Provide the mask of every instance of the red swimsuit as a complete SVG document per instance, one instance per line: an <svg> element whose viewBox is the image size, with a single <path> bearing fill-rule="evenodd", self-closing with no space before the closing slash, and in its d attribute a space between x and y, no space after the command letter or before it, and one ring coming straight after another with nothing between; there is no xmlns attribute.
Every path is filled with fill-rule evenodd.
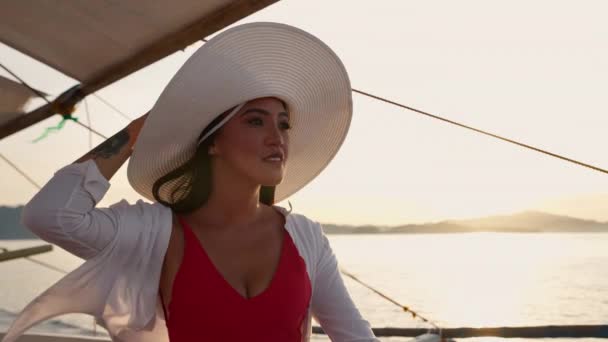
<svg viewBox="0 0 608 342"><path fill-rule="evenodd" d="M268 288L255 297L248 299L239 294L223 277L215 267L189 226L180 219L181 224L184 229L184 256L174 281L171 301L169 305L170 317L166 322L171 342L198 341L301 341L311 293L311 287L305 264L287 231L284 234L279 264Z"/></svg>

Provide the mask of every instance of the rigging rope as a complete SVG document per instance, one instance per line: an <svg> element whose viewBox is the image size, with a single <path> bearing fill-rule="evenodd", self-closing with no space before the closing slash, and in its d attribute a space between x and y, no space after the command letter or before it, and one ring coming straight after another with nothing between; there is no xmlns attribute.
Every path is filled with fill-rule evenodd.
<svg viewBox="0 0 608 342"><path fill-rule="evenodd" d="M608 170L585 163L569 158L526 144L494 134L469 126L426 112L392 101L385 98L352 88L352 91L361 95L369 97L401 108L413 111L417 113L461 127L489 136L514 144L526 148L542 153L585 167L607 174L608 174Z"/></svg>
<svg viewBox="0 0 608 342"><path fill-rule="evenodd" d="M96 98L105 104L112 109L119 115L121 116L129 122L133 120L134 119L128 116L128 115L121 111L116 107L100 96L96 93L94 93L90 94L96 97Z"/></svg>
<svg viewBox="0 0 608 342"><path fill-rule="evenodd" d="M385 299L399 307L405 312L409 312L413 318L418 318L422 320L422 321L431 325L439 331L443 330L436 323L428 319L406 306L401 304L395 300L384 294L378 290L367 284L362 281L355 276L351 273L343 269L340 269L340 272L344 274L358 283L372 291L380 296Z"/></svg>
<svg viewBox="0 0 608 342"><path fill-rule="evenodd" d="M50 105L54 107L56 112L62 115L62 119L58 125L51 127L46 128L41 137L34 140L36 142L45 137L51 132L63 128L65 121L70 120L85 128L99 136L105 139L109 138L90 127L78 121L77 118L72 117L71 114L75 109L74 107L66 109L61 107L60 104L55 101L51 102L41 93L37 90L33 88L18 76L7 68L0 62L0 66L4 69L19 81L23 85L31 91L36 94Z"/></svg>
<svg viewBox="0 0 608 342"><path fill-rule="evenodd" d="M42 98L48 103L45 96L35 89L30 86L18 76L1 63L0 62L0 67L1 67L14 77L22 84ZM115 111L118 115L124 118L129 121L132 121L133 119L103 98L96 93L90 94L94 96L99 100Z"/></svg>
<svg viewBox="0 0 608 342"><path fill-rule="evenodd" d="M25 178L28 182L38 189L42 187L38 184L30 177L23 171L17 166L13 163L1 153L0 154L0 158L1 158L9 165Z"/></svg>
<svg viewBox="0 0 608 342"><path fill-rule="evenodd" d="M87 123L91 128L92 126L91 117L89 111L88 103L87 98L84 98L85 110L87 119ZM92 131L89 130L89 150L93 149L92 144L93 144L92 139Z"/></svg>
<svg viewBox="0 0 608 342"><path fill-rule="evenodd" d="M41 93L37 90L33 88L18 76L6 67L1 63L0 62L0 67L1 67L14 77L23 85L27 87L31 91L36 94L43 99L48 102L44 94Z"/></svg>

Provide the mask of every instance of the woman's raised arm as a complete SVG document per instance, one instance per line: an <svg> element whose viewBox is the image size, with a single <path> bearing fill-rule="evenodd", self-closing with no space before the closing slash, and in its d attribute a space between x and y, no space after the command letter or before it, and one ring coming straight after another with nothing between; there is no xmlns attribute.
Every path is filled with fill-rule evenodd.
<svg viewBox="0 0 608 342"><path fill-rule="evenodd" d="M73 163L60 169L25 206L22 213L22 223L43 240L53 243L82 258L89 259L101 251L115 237L119 223L117 211L112 208L96 208L96 204L103 198L110 185L108 181L129 157L133 146L145 119L146 115L135 120L122 130Z"/></svg>
<svg viewBox="0 0 608 342"><path fill-rule="evenodd" d="M130 156L135 142L148 113L133 121L126 127L99 145L77 160L76 163L80 163L88 160L93 159L102 175L109 180Z"/></svg>

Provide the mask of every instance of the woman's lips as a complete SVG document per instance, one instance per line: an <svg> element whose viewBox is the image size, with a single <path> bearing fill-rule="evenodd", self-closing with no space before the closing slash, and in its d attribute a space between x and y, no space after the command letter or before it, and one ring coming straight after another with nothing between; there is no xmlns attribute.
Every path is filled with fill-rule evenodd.
<svg viewBox="0 0 608 342"><path fill-rule="evenodd" d="M275 152L269 155L268 155L262 159L263 161L274 162L282 162L284 159L284 154L280 152Z"/></svg>

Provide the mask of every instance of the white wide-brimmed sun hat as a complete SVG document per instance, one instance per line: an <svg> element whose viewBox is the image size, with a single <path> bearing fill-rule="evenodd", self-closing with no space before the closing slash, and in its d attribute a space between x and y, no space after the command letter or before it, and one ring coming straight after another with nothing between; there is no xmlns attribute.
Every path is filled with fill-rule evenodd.
<svg viewBox="0 0 608 342"><path fill-rule="evenodd" d="M254 99L264 97L275 97L284 101L288 107L291 125L289 151L285 176L275 190L275 203L285 199L303 187L317 176L331 161L343 143L350 125L352 114L352 95L350 83L345 67L335 53L319 39L300 29L285 24L261 22L237 26L222 32L198 49L183 65L165 88L149 113L137 139L128 167L128 180L139 194L154 202L153 185L158 179L182 165L194 155L201 132L214 118L229 109ZM167 199L179 180L162 186L159 195Z"/></svg>

